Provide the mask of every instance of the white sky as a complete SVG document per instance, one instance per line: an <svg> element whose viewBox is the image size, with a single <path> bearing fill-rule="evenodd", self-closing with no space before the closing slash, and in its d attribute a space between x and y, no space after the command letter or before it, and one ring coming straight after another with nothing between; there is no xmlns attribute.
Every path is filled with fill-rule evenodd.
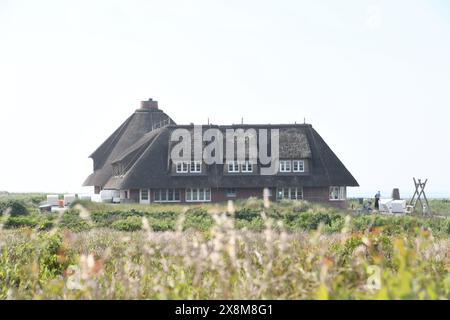
<svg viewBox="0 0 450 320"><path fill-rule="evenodd" d="M396 186L404 196L413 192L412 176L430 179L427 188L429 195L450 197L449 151L450 85L450 4L445 0L371 1L363 0L345 1L211 1L122 1L0 0L0 190L17 191L80 192L82 183L92 169L92 162L88 157L139 105L139 101L152 97L178 123L206 123L208 117L216 124L240 123L242 116L245 123L289 123L306 121L312 124L356 178L362 187L350 189L349 195L373 194L379 189L385 196Z"/></svg>

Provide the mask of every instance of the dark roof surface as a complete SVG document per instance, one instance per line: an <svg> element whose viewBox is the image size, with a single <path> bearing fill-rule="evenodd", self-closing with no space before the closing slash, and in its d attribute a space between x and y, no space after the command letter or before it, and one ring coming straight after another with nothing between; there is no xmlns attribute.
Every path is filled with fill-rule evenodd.
<svg viewBox="0 0 450 320"><path fill-rule="evenodd" d="M121 146L126 144L122 142L118 147L114 148L110 155L102 154L102 156L107 158L103 167L88 178L87 183L104 186L104 188L119 189L148 188L227 187L261 187L328 186L332 185L351 186L358 186L357 182L351 174L312 126L308 124L284 125L243 125L219 126L205 125L202 129L217 128L223 132L227 129L249 128L262 129L280 129L280 158L303 159L309 159L311 164L310 172L303 174L280 174L269 176L265 176L257 174L224 174L223 165L219 164L209 165L201 174L193 174L181 175L172 172L169 159L169 153L174 143L170 143L170 137L173 130L183 128L193 131L193 125L171 125L144 133L138 138L138 133L150 129L139 130L131 135L134 139L126 139L129 143L127 148ZM126 173L121 176L112 176L112 163L121 164L126 168ZM131 121L129 118L124 124L127 128L123 129L119 128L113 135L121 131L124 137L129 129ZM120 136L117 141L124 142Z"/></svg>
<svg viewBox="0 0 450 320"><path fill-rule="evenodd" d="M112 168L112 164L115 160L119 160L126 156L127 152L130 153L133 148L138 148L138 144L142 141L149 139L152 135L147 135L149 132L157 130L161 123L167 122L174 123L172 119L160 109L146 109L142 108L137 110L102 144L90 156L94 162L94 171L84 182L84 186L104 186L113 175Z"/></svg>

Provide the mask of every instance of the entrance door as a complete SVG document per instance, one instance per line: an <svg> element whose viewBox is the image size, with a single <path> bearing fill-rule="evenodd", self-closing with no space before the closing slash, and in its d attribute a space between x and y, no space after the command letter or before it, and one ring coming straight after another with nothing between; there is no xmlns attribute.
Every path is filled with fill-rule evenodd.
<svg viewBox="0 0 450 320"><path fill-rule="evenodd" d="M148 189L140 189L140 203L143 204L149 204L150 202L150 190Z"/></svg>

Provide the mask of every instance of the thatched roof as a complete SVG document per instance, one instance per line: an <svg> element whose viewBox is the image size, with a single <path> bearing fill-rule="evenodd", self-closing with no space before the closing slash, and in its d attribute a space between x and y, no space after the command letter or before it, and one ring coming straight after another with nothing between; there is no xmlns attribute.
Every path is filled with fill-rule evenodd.
<svg viewBox="0 0 450 320"><path fill-rule="evenodd" d="M221 187L270 187L293 186L328 186L332 185L349 186L358 186L357 182L317 132L308 124L280 125L243 125L221 126L204 126L203 130L210 128L217 128L223 132L227 129L280 129L280 158L293 159L308 159L312 165L308 173L286 174L281 173L271 176L264 176L257 173L236 175L224 174L223 165L219 164L210 165L199 174L180 175L172 172L169 159L170 151L174 144L170 142L170 137L173 130L181 128L187 129L192 132L193 126L182 126L172 125L156 130L149 130L148 124L139 139L133 132L133 139L123 139L130 142L125 148L118 144L131 128L129 123L133 120L128 119L113 135L121 135L111 140L118 141L109 155L104 151L95 154L94 162L103 160L104 165L86 180L86 185L98 185L113 189L154 188ZM122 165L125 169L124 175L114 177L111 170L113 165ZM100 149L110 150L102 145L96 152ZM108 144L111 137L104 143Z"/></svg>
<svg viewBox="0 0 450 320"><path fill-rule="evenodd" d="M148 139L151 139L154 135L152 131L157 131L161 123L166 122L174 123L172 119L160 109L140 108L135 111L102 145L90 155L94 162L94 172L88 177L84 183L85 186L93 185L98 186L104 186L113 175L112 167L112 163L118 160L122 160L128 155L140 147L144 146Z"/></svg>

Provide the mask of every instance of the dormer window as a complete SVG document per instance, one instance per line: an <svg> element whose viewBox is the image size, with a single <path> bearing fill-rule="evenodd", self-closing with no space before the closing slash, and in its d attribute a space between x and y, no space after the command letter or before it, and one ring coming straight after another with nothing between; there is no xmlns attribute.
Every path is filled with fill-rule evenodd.
<svg viewBox="0 0 450 320"><path fill-rule="evenodd" d="M201 171L201 162L199 161L191 161L190 166L190 172L193 173L200 173Z"/></svg>
<svg viewBox="0 0 450 320"><path fill-rule="evenodd" d="M227 164L228 168L228 172L233 172L231 173L239 172L239 163L236 161L229 161Z"/></svg>
<svg viewBox="0 0 450 320"><path fill-rule="evenodd" d="M188 163L189 162L177 162L176 165L176 172L179 173L187 173L189 168Z"/></svg>
<svg viewBox="0 0 450 320"><path fill-rule="evenodd" d="M188 162L186 161L176 162L176 173L189 173L187 172L194 173L201 173L202 163L201 161L190 161Z"/></svg>
<svg viewBox="0 0 450 320"><path fill-rule="evenodd" d="M293 168L293 172L304 172L305 170L304 164L304 160L293 160L292 162Z"/></svg>
<svg viewBox="0 0 450 320"><path fill-rule="evenodd" d="M244 172L253 172L253 164L249 161L244 161L246 162L242 163L241 171Z"/></svg>
<svg viewBox="0 0 450 320"><path fill-rule="evenodd" d="M289 160L280 160L280 172L291 172L291 161Z"/></svg>

